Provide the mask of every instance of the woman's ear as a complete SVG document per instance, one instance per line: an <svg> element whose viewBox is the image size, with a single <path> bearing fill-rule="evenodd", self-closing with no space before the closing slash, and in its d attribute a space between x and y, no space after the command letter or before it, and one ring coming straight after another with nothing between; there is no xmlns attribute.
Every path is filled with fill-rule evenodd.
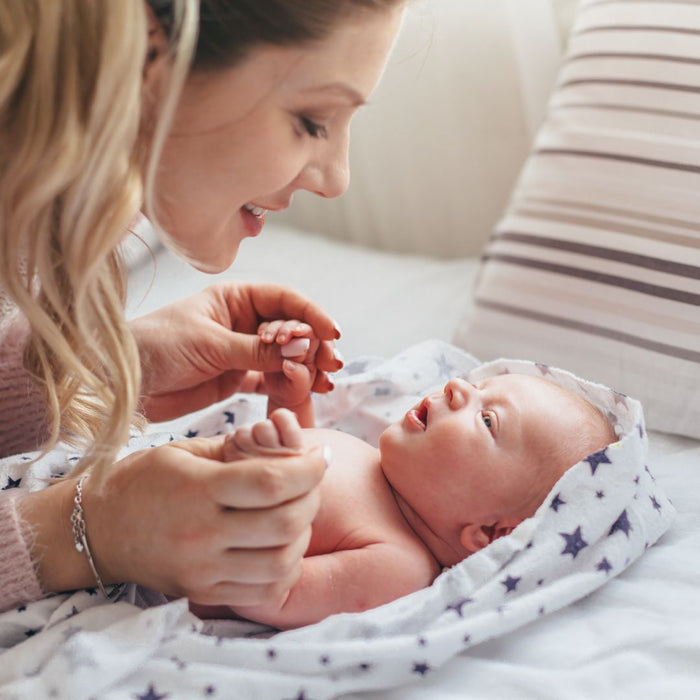
<svg viewBox="0 0 700 700"><path fill-rule="evenodd" d="M482 549L495 540L510 533L518 523L512 522L499 522L490 525L470 524L464 526L460 534L460 544L472 554Z"/></svg>
<svg viewBox="0 0 700 700"><path fill-rule="evenodd" d="M161 24L158 20L149 4L144 1L147 19L147 48L143 70L144 85L153 89L160 79L160 74L162 71L162 66L167 58L168 42L165 32Z"/></svg>

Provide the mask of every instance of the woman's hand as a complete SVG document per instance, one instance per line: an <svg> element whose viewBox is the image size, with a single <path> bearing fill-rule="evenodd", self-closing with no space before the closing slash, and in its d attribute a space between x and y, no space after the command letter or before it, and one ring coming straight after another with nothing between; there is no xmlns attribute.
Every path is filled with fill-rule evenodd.
<svg viewBox="0 0 700 700"><path fill-rule="evenodd" d="M169 305L130 323L141 354L143 376L142 393L142 407L147 418L152 421L166 420L200 409L225 398L241 388L248 370L282 372L283 357L278 343L263 342L257 332L261 322L294 318L309 326L320 341L314 361L318 369L311 390L323 393L333 388L325 373L338 370L342 365L336 354L333 341L341 335L332 319L317 305L305 297L285 287L267 284L256 285L222 282L211 286L197 294Z"/></svg>
<svg viewBox="0 0 700 700"><path fill-rule="evenodd" d="M277 409L286 408L294 412L303 427L313 427L315 421L311 394L320 370L316 362L320 342L313 334L313 328L297 320L279 320L261 323L257 333L265 344L277 343L284 358L280 372L251 372L246 380L247 390L268 395L268 417ZM334 352L339 369L342 365L342 360L339 354ZM329 381L329 388L334 387Z"/></svg>
<svg viewBox="0 0 700 700"><path fill-rule="evenodd" d="M105 584L126 581L135 582L174 597L186 596L196 603L210 605L250 605L285 596L300 575L301 561L310 540L311 524L320 504L319 484L326 468L321 449L289 456L262 456L225 463L225 437L209 439L197 438L140 451L121 460L107 474L104 486L99 490L89 477L83 485L83 504L89 545L97 568ZM44 590L57 591L95 585L84 555L75 551L69 524L76 479L71 479L24 498L21 514L35 534L34 552Z"/></svg>

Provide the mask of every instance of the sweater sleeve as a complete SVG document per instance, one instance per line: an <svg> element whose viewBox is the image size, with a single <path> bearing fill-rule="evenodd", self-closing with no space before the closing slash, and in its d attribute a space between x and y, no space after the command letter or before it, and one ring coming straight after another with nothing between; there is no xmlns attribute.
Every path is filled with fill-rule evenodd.
<svg viewBox="0 0 700 700"><path fill-rule="evenodd" d="M47 414L42 397L23 367L23 353L29 333L28 323L21 315L17 314L3 325L0 340L0 457L16 454L37 449L46 438Z"/></svg>
<svg viewBox="0 0 700 700"><path fill-rule="evenodd" d="M44 596L29 549L31 534L21 520L17 510L17 502L21 495L13 493L0 492L0 613L22 603L38 599Z"/></svg>

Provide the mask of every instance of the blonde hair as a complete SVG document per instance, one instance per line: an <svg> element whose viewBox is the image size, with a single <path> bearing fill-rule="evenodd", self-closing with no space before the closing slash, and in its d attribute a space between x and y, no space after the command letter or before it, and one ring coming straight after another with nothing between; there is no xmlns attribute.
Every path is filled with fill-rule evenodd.
<svg viewBox="0 0 700 700"><path fill-rule="evenodd" d="M147 145L143 143L142 80L147 49L147 21L144 0L4 0L0 5L0 283L30 322L31 332L24 358L25 368L36 381L46 400L49 417L47 451L60 439L88 446L78 471L92 467L99 475L125 443L136 415L141 381L139 353L124 316L126 281L119 245L144 200L143 164L149 158L145 189L152 189L156 164L196 40L197 0L180 0L177 4L178 30L170 42L174 68Z"/></svg>
<svg viewBox="0 0 700 700"><path fill-rule="evenodd" d="M153 193L158 160L190 65L208 70L235 64L256 42L283 45L319 39L351 11L388 8L405 0L272 0L261 7L259 0L201 0L203 15L200 34L200 0L146 0L167 35L169 68L154 102L153 113L143 107L143 78L146 62L148 26L145 0L1 0L0 5L0 288L10 295L32 326L23 364L45 396L49 417L47 451L60 440L88 447L75 473L91 468L100 477L115 458L137 416L141 374L138 350L124 317L126 281L119 245L141 206L158 230Z"/></svg>

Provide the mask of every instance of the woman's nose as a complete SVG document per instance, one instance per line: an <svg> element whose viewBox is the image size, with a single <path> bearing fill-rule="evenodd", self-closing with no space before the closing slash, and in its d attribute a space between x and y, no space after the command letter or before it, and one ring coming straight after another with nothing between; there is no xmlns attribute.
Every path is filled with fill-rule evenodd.
<svg viewBox="0 0 700 700"><path fill-rule="evenodd" d="M301 175L301 180L298 184L303 188L325 198L333 198L338 197L346 191L349 185L350 174L348 149L349 145L347 136L339 137L337 142L324 142L315 157L306 165Z"/></svg>

